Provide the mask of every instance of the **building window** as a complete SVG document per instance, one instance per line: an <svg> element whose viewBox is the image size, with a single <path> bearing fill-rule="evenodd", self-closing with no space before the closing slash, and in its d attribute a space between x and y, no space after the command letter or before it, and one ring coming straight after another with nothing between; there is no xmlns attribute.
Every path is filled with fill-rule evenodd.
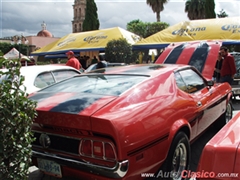
<svg viewBox="0 0 240 180"><path fill-rule="evenodd" d="M73 25L75 26L74 29L75 29L74 32L77 32L77 24Z"/></svg>

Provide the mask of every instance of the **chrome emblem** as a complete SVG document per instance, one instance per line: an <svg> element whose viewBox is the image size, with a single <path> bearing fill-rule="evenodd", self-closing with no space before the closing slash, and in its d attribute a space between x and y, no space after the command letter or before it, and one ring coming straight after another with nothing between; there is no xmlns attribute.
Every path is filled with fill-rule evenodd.
<svg viewBox="0 0 240 180"><path fill-rule="evenodd" d="M51 141L49 136L46 134L41 134L39 140L40 145L44 146L43 147L43 148L47 148L51 145Z"/></svg>

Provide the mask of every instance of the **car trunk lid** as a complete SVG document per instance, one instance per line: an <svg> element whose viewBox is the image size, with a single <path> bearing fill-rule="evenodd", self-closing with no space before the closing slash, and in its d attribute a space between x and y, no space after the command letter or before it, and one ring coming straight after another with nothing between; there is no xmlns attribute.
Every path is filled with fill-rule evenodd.
<svg viewBox="0 0 240 180"><path fill-rule="evenodd" d="M77 128L78 129L91 130L91 125L90 116L110 102L116 98L116 96L106 96L97 94L79 93L50 93L48 92L44 93L38 92L38 93L30 95L29 98L34 101L37 101L37 109L38 115L34 122L40 124L45 127L61 130L72 132L78 132Z"/></svg>

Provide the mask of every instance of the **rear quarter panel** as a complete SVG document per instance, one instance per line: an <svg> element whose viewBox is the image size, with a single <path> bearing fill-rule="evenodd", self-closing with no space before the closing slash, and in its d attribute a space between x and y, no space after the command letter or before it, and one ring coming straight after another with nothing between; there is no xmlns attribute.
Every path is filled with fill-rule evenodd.
<svg viewBox="0 0 240 180"><path fill-rule="evenodd" d="M92 116L92 130L103 134L108 131L106 127L114 127L116 133L112 135L116 142L118 149L118 154L120 159L124 159L130 156L140 154L145 154L147 149L151 149L151 160L154 160L154 154L158 154L158 158L155 158L156 161L163 160L166 155L174 134L169 131L173 131L175 132L183 125L188 126L187 121L182 121L182 119L189 119L193 118L196 106L193 99L185 93L181 93L177 88L175 84L174 75L170 75L166 73L164 77L165 81L159 81L159 77L153 78L147 83L143 83L122 95L116 100L99 111ZM175 124L176 120L180 120L178 124ZM150 154L146 155L150 157Z"/></svg>

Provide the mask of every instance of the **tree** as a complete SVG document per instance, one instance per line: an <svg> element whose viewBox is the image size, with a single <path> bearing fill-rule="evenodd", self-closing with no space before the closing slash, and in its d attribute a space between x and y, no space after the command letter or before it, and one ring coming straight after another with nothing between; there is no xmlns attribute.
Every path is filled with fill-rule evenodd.
<svg viewBox="0 0 240 180"><path fill-rule="evenodd" d="M185 4L185 12L189 14L187 14L189 19L192 20L201 19L205 19L216 18L215 8L215 4L214 0L187 0Z"/></svg>
<svg viewBox="0 0 240 180"><path fill-rule="evenodd" d="M97 7L94 1L95 0L87 0L86 9L85 19L83 23L83 31L85 31L98 30L100 25L97 12Z"/></svg>
<svg viewBox="0 0 240 180"><path fill-rule="evenodd" d="M152 23L146 22L145 23L139 20L134 20L127 23L127 30L132 32L142 37L143 38L145 38L158 32L169 27L169 24L164 22L156 22Z"/></svg>
<svg viewBox="0 0 240 180"><path fill-rule="evenodd" d="M23 55L27 55L28 50L28 46L24 44L12 44L4 42L2 43L0 43L0 48L3 54L5 54L11 50L13 48L15 48L21 52L19 53L25 54Z"/></svg>
<svg viewBox="0 0 240 180"><path fill-rule="evenodd" d="M130 63L133 61L132 58L132 48L130 44L129 44L125 38L121 38L119 39L115 39L108 42L106 47L105 50L105 57L107 61L112 62L120 62L129 64Z"/></svg>
<svg viewBox="0 0 240 180"><path fill-rule="evenodd" d="M168 25L170 24L163 22L157 22L151 23L147 22L145 23L139 20L134 20L128 23L127 24L127 30L132 32L142 37L143 38L145 38L165 29L170 26ZM140 55L138 54L143 54L142 60L147 60L149 52L149 49L144 49L140 51L138 50L133 51L133 57ZM161 51L160 49L159 52Z"/></svg>
<svg viewBox="0 0 240 180"><path fill-rule="evenodd" d="M0 179L9 180L27 180L29 166L31 165L31 145L34 139L31 131L31 127L33 120L37 115L35 109L37 104L31 100L27 98L27 94L20 87L23 85L24 77L20 75L20 69L21 65L19 60L5 60L0 58L0 67L6 67L8 71L4 72L0 70L0 76L7 77L0 83L0 99L1 97L0 106L0 169Z"/></svg>
<svg viewBox="0 0 240 180"><path fill-rule="evenodd" d="M217 13L218 18L223 18L228 17L228 13L227 15L226 12L222 9L219 13L218 15Z"/></svg>
<svg viewBox="0 0 240 180"><path fill-rule="evenodd" d="M156 16L157 22L160 22L160 12L164 10L164 4L165 4L169 1L167 0L147 0L147 4L151 7L154 13L156 13Z"/></svg>
<svg viewBox="0 0 240 180"><path fill-rule="evenodd" d="M205 11L205 7L206 1L204 0L187 0L185 4L185 12L186 12L189 19L192 20L201 19L205 19L206 17Z"/></svg>
<svg viewBox="0 0 240 180"><path fill-rule="evenodd" d="M205 3L205 19L217 18L216 17L215 8L215 4L214 0L206 0Z"/></svg>

